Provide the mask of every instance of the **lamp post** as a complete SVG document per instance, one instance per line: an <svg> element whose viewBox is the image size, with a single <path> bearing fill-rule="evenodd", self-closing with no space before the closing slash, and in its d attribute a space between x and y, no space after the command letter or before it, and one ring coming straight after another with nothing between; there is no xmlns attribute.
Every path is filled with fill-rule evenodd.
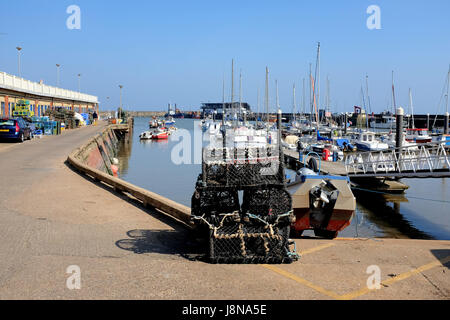
<svg viewBox="0 0 450 320"><path fill-rule="evenodd" d="M60 83L59 85L60 80L59 82L60 77L60 73L59 69L60 71L59 67L60 69L60 64L56 64L57 70L57 87L59 87Z"/></svg>
<svg viewBox="0 0 450 320"><path fill-rule="evenodd" d="M17 48L16 46L16 48L18 52L18 76L21 77L21 62L20 64L21 52L22 48L18 46Z"/></svg>
<svg viewBox="0 0 450 320"><path fill-rule="evenodd" d="M78 92L80 93L81 92L80 85L80 80L81 74L78 74Z"/></svg>
<svg viewBox="0 0 450 320"><path fill-rule="evenodd" d="M120 91L120 108L122 108L122 91L123 85L119 85Z"/></svg>

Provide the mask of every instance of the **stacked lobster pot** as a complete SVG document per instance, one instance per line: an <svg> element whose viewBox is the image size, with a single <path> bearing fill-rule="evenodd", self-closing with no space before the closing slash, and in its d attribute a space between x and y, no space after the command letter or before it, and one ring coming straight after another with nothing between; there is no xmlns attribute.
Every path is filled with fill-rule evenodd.
<svg viewBox="0 0 450 320"><path fill-rule="evenodd" d="M202 172L198 178L192 201L192 218L198 229L208 240L206 254L211 263L290 263L298 259L298 255L292 251L289 236L290 226L293 221L292 200L284 182L284 170L281 150L273 137L279 132L264 130L249 133L248 128L238 128L222 129L212 144L202 149Z"/></svg>

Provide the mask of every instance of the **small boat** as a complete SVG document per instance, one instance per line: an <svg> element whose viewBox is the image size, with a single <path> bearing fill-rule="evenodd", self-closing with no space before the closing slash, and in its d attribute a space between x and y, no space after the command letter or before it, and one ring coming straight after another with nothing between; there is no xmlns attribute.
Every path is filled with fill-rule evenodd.
<svg viewBox="0 0 450 320"><path fill-rule="evenodd" d="M157 140L164 139L168 139L168 135L169 135L166 128L158 128L152 131L152 137L151 139Z"/></svg>
<svg viewBox="0 0 450 320"><path fill-rule="evenodd" d="M158 119L154 119L149 122L149 127L152 128L157 128L162 124Z"/></svg>
<svg viewBox="0 0 450 320"><path fill-rule="evenodd" d="M339 176L322 176L307 167L298 170L295 181L290 184L293 188L300 184L292 195L292 205L294 214L296 218L295 222L291 225L291 231L293 231L299 236L306 230L314 230L315 236L331 239L337 238L338 233L350 225L354 213L356 209L356 200L350 188L350 182L347 177Z"/></svg>
<svg viewBox="0 0 450 320"><path fill-rule="evenodd" d="M363 151L383 151L389 149L389 145L387 143L381 142L376 139L375 134L374 132L366 131L368 132L363 132L359 135L359 139L355 141L355 144L358 150Z"/></svg>
<svg viewBox="0 0 450 320"><path fill-rule="evenodd" d="M175 126L170 126L167 130L167 131L169 135L178 130Z"/></svg>
<svg viewBox="0 0 450 320"><path fill-rule="evenodd" d="M397 148L396 147L396 134L394 133L392 133L388 135L381 138L383 142L387 143L391 149ZM403 136L402 147L406 148L410 150L418 150L418 146L417 145L415 142L410 142L405 139L405 136Z"/></svg>
<svg viewBox="0 0 450 320"><path fill-rule="evenodd" d="M374 119L374 120L370 122L370 126L371 128L382 129L395 129L396 127L396 118L395 116L388 112L384 112L383 114L382 112L382 117L378 121Z"/></svg>
<svg viewBox="0 0 450 320"><path fill-rule="evenodd" d="M168 117L164 122L164 125L169 126L171 126L175 124L175 121L173 117L172 116Z"/></svg>
<svg viewBox="0 0 450 320"><path fill-rule="evenodd" d="M142 140L148 140L152 139L152 132L148 131L145 131L143 132L139 135L139 138Z"/></svg>
<svg viewBox="0 0 450 320"><path fill-rule="evenodd" d="M425 128L418 129L414 128L409 128L407 129L406 130L406 138L405 136L406 141L410 142L421 143L428 143L432 141L432 137L428 134L428 130Z"/></svg>
<svg viewBox="0 0 450 320"><path fill-rule="evenodd" d="M157 128L157 129L150 131L145 131L140 134L139 137L142 140L161 139L168 139L168 131L164 128Z"/></svg>
<svg viewBox="0 0 450 320"><path fill-rule="evenodd" d="M297 150L298 140L299 142L299 136L289 135L282 141L283 148L284 147L291 150Z"/></svg>

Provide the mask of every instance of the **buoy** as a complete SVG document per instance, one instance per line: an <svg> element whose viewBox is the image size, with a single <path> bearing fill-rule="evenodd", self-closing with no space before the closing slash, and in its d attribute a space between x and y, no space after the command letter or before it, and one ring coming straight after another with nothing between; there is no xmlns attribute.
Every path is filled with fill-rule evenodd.
<svg viewBox="0 0 450 320"><path fill-rule="evenodd" d="M330 155L330 150L326 149L323 150L323 155L322 160L327 161L328 161L328 159Z"/></svg>
<svg viewBox="0 0 450 320"><path fill-rule="evenodd" d="M114 178L115 177L119 177L118 176L119 167L118 166L119 162L117 158L113 158L113 161L112 159L113 164L111 165L111 169L113 173Z"/></svg>

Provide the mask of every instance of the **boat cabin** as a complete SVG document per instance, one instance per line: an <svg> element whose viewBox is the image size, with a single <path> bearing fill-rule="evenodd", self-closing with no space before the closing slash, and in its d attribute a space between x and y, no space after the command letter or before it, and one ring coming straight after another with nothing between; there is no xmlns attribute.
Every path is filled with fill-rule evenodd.
<svg viewBox="0 0 450 320"><path fill-rule="evenodd" d="M409 128L407 129L406 130L406 141L410 142L423 143L431 142L432 141L432 137L428 134L428 129L424 128Z"/></svg>

